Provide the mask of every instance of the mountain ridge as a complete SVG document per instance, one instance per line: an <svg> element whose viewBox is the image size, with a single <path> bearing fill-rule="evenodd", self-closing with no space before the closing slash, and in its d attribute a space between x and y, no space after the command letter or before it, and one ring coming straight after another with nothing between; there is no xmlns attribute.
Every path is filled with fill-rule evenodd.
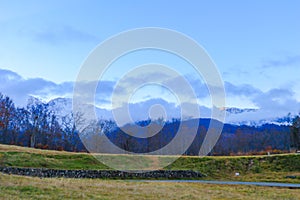
<svg viewBox="0 0 300 200"><path fill-rule="evenodd" d="M224 122L230 124L237 125L260 126L264 124L289 125L291 124L293 115L288 114L281 116L275 116L271 118L270 117L264 118L257 115L257 119L247 119L247 115L251 115L252 117L259 114L260 109L256 108L247 108L227 107L223 109L226 111L226 118ZM166 120L170 120L173 118L180 118L180 108L173 103L168 102L163 99L152 99L146 101L135 103L130 103L128 106L133 122L138 121L146 120L150 118L149 110L152 105L159 104L164 108L164 111L171 114L167 116ZM60 118L69 115L73 109L72 102L71 98L58 97L47 102L32 96L28 99L28 104L32 104L39 103L43 102L48 104L51 111L52 111ZM113 111L105 108L94 106L97 117L100 119L113 120ZM211 118L211 109L207 107L203 106L199 106L200 112L200 118ZM165 118L165 116L156 116L156 119L161 118ZM123 126L129 122L124 121ZM86 104L85 106L93 106Z"/></svg>

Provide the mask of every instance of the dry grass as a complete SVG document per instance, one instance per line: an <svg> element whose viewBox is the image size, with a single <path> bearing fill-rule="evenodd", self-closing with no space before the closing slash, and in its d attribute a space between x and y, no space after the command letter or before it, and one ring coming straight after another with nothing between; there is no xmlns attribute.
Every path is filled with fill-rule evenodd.
<svg viewBox="0 0 300 200"><path fill-rule="evenodd" d="M248 186L216 185L193 183L147 183L116 180L68 179L58 178L44 179L11 175L5 175L0 173L0 199L108 199L214 199L279 199L286 199L291 200L296 199L300 199L300 191L295 189ZM287 156L294 162L290 162L283 157L274 157L273 162L277 163L273 171L265 170L274 167L268 160L268 157L242 157L218 157L200 158L188 156L184 156L172 165L169 169L191 169L203 171L210 175L218 171L219 176L210 176L209 178L224 180L260 181L299 182L299 179L285 179L285 175L300 175L299 170L295 170L298 162L299 157ZM47 164L51 168L82 169L106 169L107 167L98 164L94 158L90 155L85 153L74 153L34 149L15 146L4 145L0 145L0 164L11 166L34 167ZM269 162L265 162L256 163L258 167L261 167L262 172L256 173L250 171L238 177L230 176L239 166L243 169L242 163L248 163L248 159L263 159ZM135 161L140 162L145 166L156 167L160 164L173 158L170 156L145 156ZM109 159L117 159L123 163L125 155L97 155L106 157ZM289 165L294 170L288 170ZM280 170L279 166L286 166ZM227 168L231 170L226 171Z"/></svg>
<svg viewBox="0 0 300 200"><path fill-rule="evenodd" d="M0 174L0 199L84 199L190 199L246 199L258 199L288 199L292 200L300 199L300 194L299 190L285 189L251 186L236 186L216 185L193 183L148 183L111 180L73 179L65 179L61 178L57 179L44 179Z"/></svg>
<svg viewBox="0 0 300 200"><path fill-rule="evenodd" d="M10 145L0 144L0 152L23 152L40 154L53 155L61 154L65 155L84 154L90 155L90 153L78 152L57 151L53 150L46 150L31 148L18 146L14 145ZM184 155L180 156L174 155L142 155L146 157L165 158L171 158L175 157L175 158L179 157L186 158L201 158L206 156L194 156ZM218 159L231 158L235 158L260 157L270 157L266 155L253 155L249 156L245 155L243 156L211 156L209 157ZM93 154L96 155L101 155L118 156L123 155L121 156L126 156L128 155L120 154ZM291 155L291 153L289 154L275 154L270 156L280 156Z"/></svg>
<svg viewBox="0 0 300 200"><path fill-rule="evenodd" d="M38 154L53 155L62 155L79 154L88 154L86 153L76 153L63 151L45 150L38 149L25 147L22 147L14 145L8 145L0 144L0 152L21 152L34 153Z"/></svg>

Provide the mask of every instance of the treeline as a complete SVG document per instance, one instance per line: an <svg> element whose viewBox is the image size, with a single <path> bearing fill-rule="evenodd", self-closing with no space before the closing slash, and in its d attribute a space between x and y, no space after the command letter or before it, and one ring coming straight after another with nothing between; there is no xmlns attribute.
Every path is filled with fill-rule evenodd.
<svg viewBox="0 0 300 200"><path fill-rule="evenodd" d="M218 141L210 153L210 155L230 155L261 154L266 154L267 152L274 153L283 153L292 151L291 126L280 126L272 124L267 124L260 127L240 126L225 124L220 137ZM153 152L164 147L166 145L175 137L181 122L178 120L171 120L173 121L166 122L160 132L153 136L148 138L144 138L132 137L124 132L122 129L118 128L111 132L108 136L110 140L117 146L130 152L137 152L141 153L148 152ZM193 141L189 147L185 152L186 155L198 155L208 129L211 119L199 119L199 127L196 136L193 136ZM173 152L178 152L178 149L184 149L185 145L184 141L180 141L174 149L167 148L163 154L173 154ZM189 138L192 128L188 126L189 121L183 122L185 133L185 137ZM97 141L97 137L95 137L90 141ZM101 151L106 151L100 147Z"/></svg>
<svg viewBox="0 0 300 200"><path fill-rule="evenodd" d="M174 119L166 122L162 120L158 120L152 123L152 127L162 129L156 134L148 138L135 137L136 133L133 125L126 125L125 128L134 133L131 135L125 133L124 128L117 127L113 121L101 120L91 123L85 128L75 126L84 122L81 113L72 113L63 117L57 117L54 112L50 109L48 104L39 102L29 104L24 108L16 107L10 98L0 93L0 143L18 145L44 149L61 150L78 152L87 151L84 144L87 144L94 152L103 153L110 152L109 146L101 141L103 137L109 138L109 141L120 148L130 152L138 153L153 152L163 148L172 141L178 131L181 122L183 124L186 138L192 137L190 133L194 127L190 127L191 121L182 122L178 119ZM293 151L300 148L300 118L296 117L293 122L293 126L280 126L272 124L267 124L260 127L240 126L225 124L220 138L210 154L216 155L256 154L269 152L276 153ZM200 119L199 122L196 136L193 136L192 142L189 148L185 149L184 139L175 146L175 149L166 148L166 151L162 151L161 154L172 154L181 148L184 149L186 155L198 155L199 151L207 132L210 123L210 119ZM137 122L140 127L146 127L152 122L149 120Z"/></svg>
<svg viewBox="0 0 300 200"><path fill-rule="evenodd" d="M26 108L22 108L16 107L10 98L0 93L0 143L7 144L24 146L45 149L75 151L86 151L79 137L79 133L74 122L79 117L71 114L60 119L58 119L54 112L49 109L49 105L45 103L36 103L28 104Z"/></svg>

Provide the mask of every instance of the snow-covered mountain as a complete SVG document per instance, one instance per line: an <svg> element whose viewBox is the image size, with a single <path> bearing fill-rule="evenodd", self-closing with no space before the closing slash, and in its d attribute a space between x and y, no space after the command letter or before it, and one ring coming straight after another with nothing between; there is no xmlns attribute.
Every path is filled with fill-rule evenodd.
<svg viewBox="0 0 300 200"><path fill-rule="evenodd" d="M286 125L290 124L293 117L293 115L284 114L280 116L274 116L273 113L267 113L263 112L259 109L249 108L240 108L231 107L227 108L223 108L226 110L226 116L225 123L240 125L259 126L265 124L269 124ZM180 108L175 105L174 103L170 103L162 99L152 99L142 102L129 104L128 109L131 118L134 121L147 120L150 116L153 117L162 117L169 120L173 118L180 118ZM72 98L57 98L48 102L49 108L56 114L58 118L61 118L68 115L72 112ZM97 117L101 119L114 119L112 110L110 110L97 107L94 107ZM209 118L211 113L211 109L200 105L200 118ZM151 113L151 107L154 105L160 105L165 110L159 110L160 112L155 116ZM121 124L130 123L124 113L124 117L122 112L115 112L118 113L118 118L121 119ZM28 104L33 104L43 102L41 100L31 96L28 100ZM82 110L88 110L92 105L85 104L87 105L82 105ZM123 108L117 108L120 109L125 109Z"/></svg>
<svg viewBox="0 0 300 200"><path fill-rule="evenodd" d="M267 110L255 109L249 108L251 109L228 108L230 109L226 109L226 122L232 124L238 125L259 126L266 124L287 125L291 125L292 121L292 119L297 115L295 114L287 113L283 112L282 114L276 114Z"/></svg>
<svg viewBox="0 0 300 200"><path fill-rule="evenodd" d="M48 102L50 110L52 110L59 118L62 117L63 117L71 113L72 111L72 99L68 98L57 98Z"/></svg>
<svg viewBox="0 0 300 200"><path fill-rule="evenodd" d="M247 112L247 113L250 112L255 112L259 109L249 108L241 108L231 107L227 107L229 108L225 108L227 116L229 114L239 114Z"/></svg>
<svg viewBox="0 0 300 200"><path fill-rule="evenodd" d="M59 117L63 117L71 113L73 109L72 100L71 98L57 98L48 102L49 106L50 109ZM112 115L111 111L97 107L95 106L94 108L96 113L99 118L108 119L112 119ZM83 110L87 110L93 105L84 104L86 105L81 105Z"/></svg>
<svg viewBox="0 0 300 200"><path fill-rule="evenodd" d="M36 104L44 103L41 99L31 96L29 96L27 100L27 106L35 105Z"/></svg>

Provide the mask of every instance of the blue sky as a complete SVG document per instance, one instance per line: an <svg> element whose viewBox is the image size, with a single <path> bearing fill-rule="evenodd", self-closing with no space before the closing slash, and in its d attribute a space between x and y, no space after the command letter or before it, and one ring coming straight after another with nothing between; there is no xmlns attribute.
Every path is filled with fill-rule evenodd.
<svg viewBox="0 0 300 200"><path fill-rule="evenodd" d="M226 86L229 106L246 107L262 107L276 101L278 106L286 105L286 112L293 110L300 111L299 103L300 99L300 28L299 24L300 16L300 1L293 0L285 1L281 0L275 1L270 0L220 1L174 1L160 0L142 1L132 0L92 1L70 0L32 1L0 0L0 65L2 80L2 91L18 98L12 88L19 89L18 85L11 86L12 79L6 77L9 72L15 72L22 82L39 82L42 87L35 90L27 89L29 94L49 95L54 97L63 96L71 92L69 83L73 82L76 78L81 65L90 52L101 42L111 36L130 29L145 27L159 27L172 29L183 33L194 39L205 48L218 67ZM152 59L172 65L188 74L193 74L185 63L167 55L157 56L154 52L146 53L144 57L139 54L130 56L117 64L106 76L107 81L112 81L118 79L120 66L124 67L148 61ZM264 95L268 102L258 101ZM47 89L43 89L42 82L46 85ZM52 85L50 90L48 84Z"/></svg>

